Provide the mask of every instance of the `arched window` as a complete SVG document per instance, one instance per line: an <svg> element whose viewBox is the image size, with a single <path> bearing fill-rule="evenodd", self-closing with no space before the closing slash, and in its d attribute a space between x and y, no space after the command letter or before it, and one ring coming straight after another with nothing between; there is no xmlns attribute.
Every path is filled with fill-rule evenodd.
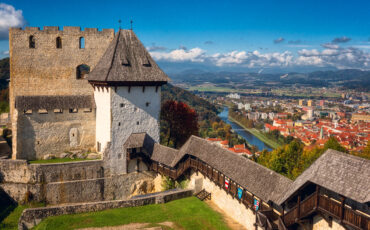
<svg viewBox="0 0 370 230"><path fill-rule="evenodd" d="M35 39L33 35L29 36L29 48L35 48Z"/></svg>
<svg viewBox="0 0 370 230"><path fill-rule="evenodd" d="M59 37L57 37L56 40L56 48L61 49L62 47L62 39Z"/></svg>
<svg viewBox="0 0 370 230"><path fill-rule="evenodd" d="M81 49L85 48L85 41L84 37L80 37L79 40L79 48Z"/></svg>
<svg viewBox="0 0 370 230"><path fill-rule="evenodd" d="M78 79L82 79L86 78L86 75L89 74L90 70L90 67L89 66L85 64L80 64L82 65L77 66L76 71L76 78Z"/></svg>

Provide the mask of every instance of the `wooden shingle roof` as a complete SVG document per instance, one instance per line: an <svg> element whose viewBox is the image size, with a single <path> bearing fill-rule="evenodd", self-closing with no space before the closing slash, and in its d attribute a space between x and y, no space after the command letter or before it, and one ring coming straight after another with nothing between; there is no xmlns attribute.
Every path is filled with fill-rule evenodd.
<svg viewBox="0 0 370 230"><path fill-rule="evenodd" d="M279 205L283 203L288 199L303 186L309 182L319 185L334 192L361 203L365 203L370 201L370 161L366 159L347 154L337 151L329 149L320 157L293 182L286 190L278 201Z"/></svg>
<svg viewBox="0 0 370 230"><path fill-rule="evenodd" d="M119 30L119 31L108 47L106 51L92 71L90 73L88 77L89 82L94 85L162 85L169 81L168 77L157 65L143 45L136 36L134 32L130 30Z"/></svg>
<svg viewBox="0 0 370 230"><path fill-rule="evenodd" d="M94 99L92 95L75 95L73 96L16 96L15 103L16 108L20 111L27 110L33 110L44 109L48 110L57 109L71 109L78 108L76 109L85 108L96 108Z"/></svg>

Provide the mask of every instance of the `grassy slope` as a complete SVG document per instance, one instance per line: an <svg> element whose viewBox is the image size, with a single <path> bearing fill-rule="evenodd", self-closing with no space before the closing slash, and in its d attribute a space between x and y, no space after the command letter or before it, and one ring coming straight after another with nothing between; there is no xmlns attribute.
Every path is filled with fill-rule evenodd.
<svg viewBox="0 0 370 230"><path fill-rule="evenodd" d="M123 225L131 223L152 223L154 226L158 223L169 221L173 222L182 229L229 229L223 221L221 215L213 210L205 203L194 197L190 197L163 204L157 204L138 207L113 209L103 211L79 214L50 217L41 222L35 229L51 229L55 230L60 229L71 229L91 227L98 227Z"/></svg>
<svg viewBox="0 0 370 230"><path fill-rule="evenodd" d="M258 130L254 128L247 128L240 123L234 119L230 117L229 116L229 120L230 120L236 123L247 131L251 133L263 142L270 146L271 147L275 149L281 146L280 144L268 138L262 133Z"/></svg>
<svg viewBox="0 0 370 230"><path fill-rule="evenodd" d="M73 162L82 161L93 160L91 159L82 159L78 158L74 159L66 158L55 158L57 159L41 160L37 160L29 161L29 163L34 164L45 164L58 163Z"/></svg>
<svg viewBox="0 0 370 230"><path fill-rule="evenodd" d="M37 203L29 205L20 205L16 207L15 208L1 223L0 221L0 229L3 230L14 230L18 229L18 221L24 209L28 208L41 207L43 206L43 204ZM13 207L8 207L11 208Z"/></svg>

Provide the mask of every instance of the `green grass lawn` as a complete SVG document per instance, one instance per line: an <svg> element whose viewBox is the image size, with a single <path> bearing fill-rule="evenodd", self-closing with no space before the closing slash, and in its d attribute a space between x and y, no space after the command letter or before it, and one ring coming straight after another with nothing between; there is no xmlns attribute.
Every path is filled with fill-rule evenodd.
<svg viewBox="0 0 370 230"><path fill-rule="evenodd" d="M3 219L4 220L0 222L0 229L3 230L17 230L18 228L18 221L24 209L29 208L35 207L39 207L44 206L43 204L39 203L34 203L36 204L20 205L16 207L8 207L9 209L13 209L7 217Z"/></svg>
<svg viewBox="0 0 370 230"><path fill-rule="evenodd" d="M236 123L240 126L247 131L251 133L263 142L270 146L270 147L274 149L280 147L281 145L277 142L273 140L272 140L267 137L260 131L254 128L247 128L237 121L231 117L229 117L229 120Z"/></svg>
<svg viewBox="0 0 370 230"><path fill-rule="evenodd" d="M229 229L223 220L222 216L205 203L194 197L190 197L163 204L157 204L128 208L121 208L102 211L78 214L50 217L42 221L35 229L51 229L55 230L60 229L73 229L91 227L98 227L123 225L131 223L149 223L153 226L159 226L156 224L166 221L174 222L176 226L182 229L202 230L205 229Z"/></svg>
<svg viewBox="0 0 370 230"><path fill-rule="evenodd" d="M60 163L71 162L82 161L93 160L91 159L86 159L78 158L74 159L66 158L54 158L56 159L42 160L33 160L28 162L31 164L45 164Z"/></svg>

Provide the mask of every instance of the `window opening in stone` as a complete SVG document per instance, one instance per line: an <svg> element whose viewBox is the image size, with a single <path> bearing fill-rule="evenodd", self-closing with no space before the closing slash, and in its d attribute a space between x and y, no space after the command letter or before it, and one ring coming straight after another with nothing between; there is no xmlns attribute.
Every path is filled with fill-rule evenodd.
<svg viewBox="0 0 370 230"><path fill-rule="evenodd" d="M77 66L76 71L76 78L79 79L85 79L90 72L90 66L89 66L85 64L80 64L82 65Z"/></svg>
<svg viewBox="0 0 370 230"><path fill-rule="evenodd" d="M60 37L57 37L56 40L56 48L61 49L62 47L62 41Z"/></svg>
<svg viewBox="0 0 370 230"><path fill-rule="evenodd" d="M79 47L80 49L84 49L85 47L85 38L84 37L80 37L79 40Z"/></svg>
<svg viewBox="0 0 370 230"><path fill-rule="evenodd" d="M29 48L35 48L35 39L33 35L32 34L29 38Z"/></svg>

